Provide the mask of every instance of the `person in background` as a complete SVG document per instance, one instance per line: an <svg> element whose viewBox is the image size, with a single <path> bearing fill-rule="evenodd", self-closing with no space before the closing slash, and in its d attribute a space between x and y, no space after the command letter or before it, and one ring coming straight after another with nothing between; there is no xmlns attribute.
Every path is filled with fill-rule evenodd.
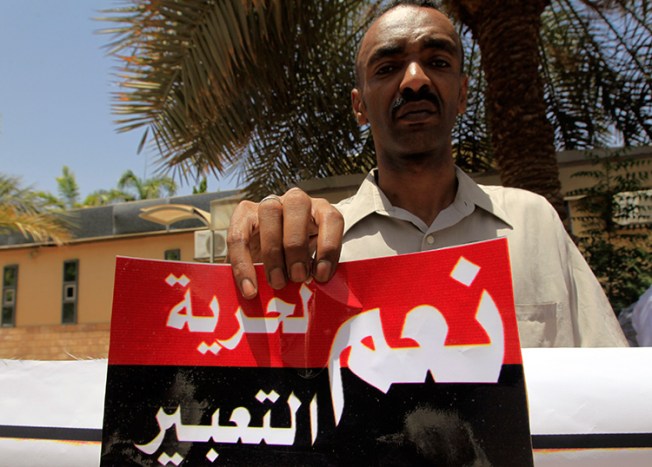
<svg viewBox="0 0 652 467"><path fill-rule="evenodd" d="M632 325L636 333L636 340L639 346L652 346L652 284L643 295L639 299L634 306L631 318Z"/></svg>

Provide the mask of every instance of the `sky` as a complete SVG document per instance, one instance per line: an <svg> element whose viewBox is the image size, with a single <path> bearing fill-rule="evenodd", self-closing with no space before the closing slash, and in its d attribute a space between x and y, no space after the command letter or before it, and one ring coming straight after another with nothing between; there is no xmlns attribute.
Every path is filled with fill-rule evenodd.
<svg viewBox="0 0 652 467"><path fill-rule="evenodd" d="M115 0L0 0L0 173L20 177L24 186L57 194L56 177L61 175L63 166L68 166L76 176L82 199L94 190L115 188L120 177L126 170L131 170L139 177L156 176L156 154L145 150L137 155L138 145L145 129L119 134L111 110L111 93L118 90L114 74L117 61L106 53L105 45L110 41L110 36L96 33L111 24L94 19L103 16L100 10L123 5ZM208 180L208 191L226 190L236 188L235 180L218 181L213 177ZM192 193L192 183L181 184L178 194Z"/></svg>

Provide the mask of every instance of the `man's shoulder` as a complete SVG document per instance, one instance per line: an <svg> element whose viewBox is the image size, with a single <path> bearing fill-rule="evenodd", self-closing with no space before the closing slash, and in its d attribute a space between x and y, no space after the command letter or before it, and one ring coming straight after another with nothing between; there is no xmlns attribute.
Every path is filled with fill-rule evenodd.
<svg viewBox="0 0 652 467"><path fill-rule="evenodd" d="M349 226L368 215L376 210L380 195L380 191L374 181L373 171L367 175L358 188L355 194L340 201L333 206L338 209L345 219L345 224Z"/></svg>
<svg viewBox="0 0 652 467"><path fill-rule="evenodd" d="M555 211L553 207L545 197L528 190L518 188L498 186L478 185L481 190L488 195L494 205L498 206L508 214L511 212L519 212L525 210L539 212L554 213Z"/></svg>
<svg viewBox="0 0 652 467"><path fill-rule="evenodd" d="M556 213L553 207L544 197L524 189L491 185L479 185L470 175L457 168L457 175L459 184L457 196L483 210L489 212L511 225L522 224L526 213L537 213L538 216L547 218L551 215Z"/></svg>

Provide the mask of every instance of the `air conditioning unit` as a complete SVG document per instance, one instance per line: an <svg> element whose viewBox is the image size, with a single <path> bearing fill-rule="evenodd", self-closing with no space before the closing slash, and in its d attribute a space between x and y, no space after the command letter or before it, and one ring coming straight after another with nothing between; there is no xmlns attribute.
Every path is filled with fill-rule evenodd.
<svg viewBox="0 0 652 467"><path fill-rule="evenodd" d="M213 257L225 257L227 252L226 235L226 230L218 230L214 231L206 230L200 230L194 232L194 259L197 261L210 261L211 241L211 232L213 235Z"/></svg>
<svg viewBox="0 0 652 467"><path fill-rule="evenodd" d="M617 193L614 197L617 207L614 217L614 221L620 225L629 226L648 224L652 222L652 189L644 190Z"/></svg>

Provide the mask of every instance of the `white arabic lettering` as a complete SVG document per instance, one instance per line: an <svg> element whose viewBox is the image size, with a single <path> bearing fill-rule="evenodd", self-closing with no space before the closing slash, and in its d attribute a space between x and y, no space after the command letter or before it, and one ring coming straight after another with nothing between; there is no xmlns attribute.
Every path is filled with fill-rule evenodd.
<svg viewBox="0 0 652 467"><path fill-rule="evenodd" d="M248 317L239 306L234 315L239 326L232 336L224 339L216 339L209 344L203 341L198 345L197 350L203 354L210 352L216 356L222 349L232 350L236 348L245 334L275 334L279 329L286 334L304 334L308 331L309 317L309 302L314 292L303 283L299 291L303 310L301 316L294 316L296 305L287 302L277 297L271 298L267 304L265 316L259 317ZM190 332L202 332L206 333L215 332L220 318L220 307L217 297L213 296L209 306L210 316L199 316L193 314L191 290L187 289L182 300L170 310L166 326L176 329L183 329L185 325ZM186 286L191 282L186 276L177 277L171 274L166 279L166 283L171 286L179 284Z"/></svg>
<svg viewBox="0 0 652 467"><path fill-rule="evenodd" d="M250 427L251 417L248 409L244 407L236 407L228 420L236 426L224 426L219 424L219 408L211 415L211 425L186 425L181 422L181 405L172 414L168 414L160 407L155 417L159 427L159 432L150 442L140 445L135 445L139 450L149 455L154 454L162 444L165 434L172 427L176 427L176 434L178 442L207 442L211 440L217 442L235 444L239 441L245 444L259 444L263 441L269 445L293 445L296 435L296 414L302 402L292 392L287 399L287 405L290 411L290 427L286 428L271 427L271 409L264 414L261 427ZM257 398L261 403L267 400L277 400L273 396L274 392Z"/></svg>
<svg viewBox="0 0 652 467"><path fill-rule="evenodd" d="M183 300L174 306L170 312L166 326L178 329L182 329L186 323L190 332L213 332L217 324L219 317L219 304L215 295L209 305L211 312L211 316L194 316L192 310L192 303L190 290L186 290Z"/></svg>
<svg viewBox="0 0 652 467"><path fill-rule="evenodd" d="M482 294L475 316L490 338L490 344L445 346L445 341L448 331L448 325L443 315L434 307L427 305L417 306L407 313L400 337L414 339L418 347L391 348L385 338L379 309L370 310L355 316L344 323L335 335L329 358L329 376L335 421L338 425L345 405L341 373L340 355L347 348L351 348L348 364L349 369L361 379L385 393L393 383L423 383L429 371L436 382L497 382L504 357L504 332L501 316L490 294L485 290ZM364 340L372 338L373 348L365 345Z"/></svg>

